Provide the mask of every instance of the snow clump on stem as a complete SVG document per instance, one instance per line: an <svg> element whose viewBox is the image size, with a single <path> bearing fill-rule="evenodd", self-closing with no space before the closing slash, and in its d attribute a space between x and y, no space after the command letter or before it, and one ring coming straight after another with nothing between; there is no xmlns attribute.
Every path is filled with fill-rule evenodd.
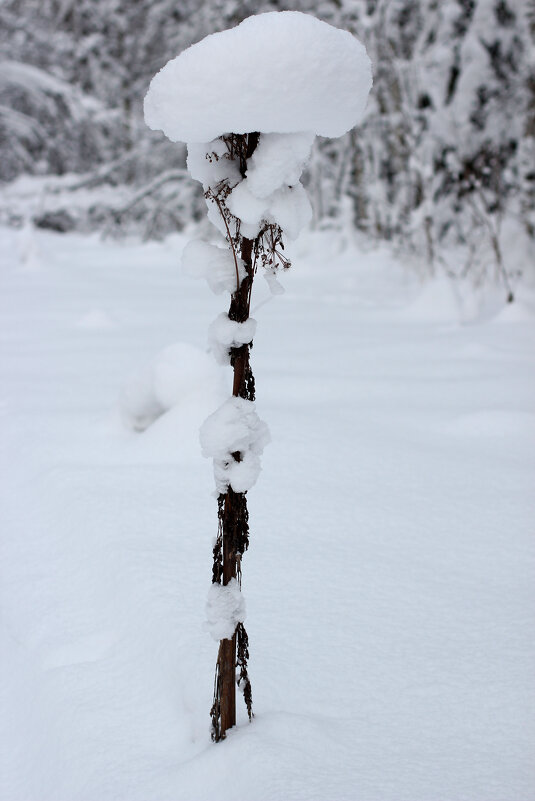
<svg viewBox="0 0 535 801"><path fill-rule="evenodd" d="M208 593L206 608L206 621L208 630L213 639L217 642L223 639L231 639L239 622L243 623L245 619L245 602L237 580L233 577L226 586L213 582Z"/></svg>
<svg viewBox="0 0 535 801"><path fill-rule="evenodd" d="M260 471L260 456L270 439L268 427L257 415L254 403L239 397L232 396L220 406L218 410L208 417L201 427L200 438L203 455L214 459L214 476L218 493L225 493L229 486L237 493L247 492L256 482Z"/></svg>
<svg viewBox="0 0 535 801"><path fill-rule="evenodd" d="M241 323L236 322L230 319L227 313L222 313L213 321L209 328L208 336L210 349L218 363L223 365L230 364L230 350L245 344L251 343L254 337L256 329L256 320L250 317L245 322Z"/></svg>

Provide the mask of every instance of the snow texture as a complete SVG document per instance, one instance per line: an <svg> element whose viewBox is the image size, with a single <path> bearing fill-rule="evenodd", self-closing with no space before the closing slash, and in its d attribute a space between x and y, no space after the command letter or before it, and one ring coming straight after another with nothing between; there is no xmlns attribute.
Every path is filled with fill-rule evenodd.
<svg viewBox="0 0 535 801"><path fill-rule="evenodd" d="M299 178L309 158L315 135L311 133L267 134L261 133L254 153L249 161L246 175L243 180L235 163L229 160L225 143L220 139L205 143L188 143L187 166L193 178L201 182L205 191L223 182L233 189L226 200L226 204L231 213L241 221L240 233L248 238L255 238L265 223L274 223L280 226L288 239L296 239L301 230L309 224L312 218L312 207ZM190 264L187 268L190 273L205 276L214 290L218 291L221 284L217 278L211 278L215 266L208 266L210 258L206 249L206 267L202 263L202 246L194 245L191 253L188 246L183 257ZM207 198L208 218L223 235L227 234L226 227L217 204Z"/></svg>
<svg viewBox="0 0 535 801"><path fill-rule="evenodd" d="M250 190L247 181L244 180L237 185L227 199L227 205L231 213L238 218L244 223L254 229L256 235L260 228L260 224L262 219L266 214L269 207L269 199L257 198Z"/></svg>
<svg viewBox="0 0 535 801"><path fill-rule="evenodd" d="M244 567L255 718L249 726L244 703L237 706L238 724L222 746L211 746L208 714L212 700L215 643L202 632L216 505L205 496L213 465L201 456L197 431L210 409L198 410L201 394L187 396L140 435L123 428L115 407L120 382L139 362L152 362L164 343L186 340L203 349L208 321L217 315L222 300L175 269L186 239L181 233L159 244L33 231L40 269L22 270L18 231L0 228L0 341L0 507L2 511L0 651L0 798L6 801L523 801L534 799L535 556L535 295L524 288L518 301L460 324L427 293L428 314L402 314L422 290L388 251L341 245L340 232L306 232L288 251L296 267L285 275L288 296L255 312L260 325L269 317L269 336L256 338L253 358L275 443L263 455L262 490L251 494L251 545ZM91 309L103 309L117 324L101 331L80 328L76 322ZM226 398L209 396L212 411ZM267 290L260 281L253 307ZM206 367L225 375L212 358Z"/></svg>
<svg viewBox="0 0 535 801"><path fill-rule="evenodd" d="M236 291L247 273L242 259L236 253L236 261L231 250L227 248L222 248L200 240L192 240L185 247L182 256L182 269L187 275L197 278L204 278L215 295L226 291L232 294Z"/></svg>
<svg viewBox="0 0 535 801"><path fill-rule="evenodd" d="M211 415L204 422L200 431L200 438L203 455L214 459L214 475L217 493L225 493L230 485L235 492L246 492L255 484L261 469L260 458L264 448L270 440L268 427L258 416L253 402L234 396L226 401ZM235 457L239 454L239 462Z"/></svg>
<svg viewBox="0 0 535 801"><path fill-rule="evenodd" d="M258 198L251 192L249 182L245 180L232 191L228 198L227 205L232 214L238 218L248 226L248 236L257 236L263 222L274 222L280 226L289 239L296 239L300 231L312 220L312 209L305 190L300 183L292 187L281 187L268 198Z"/></svg>
<svg viewBox="0 0 535 801"><path fill-rule="evenodd" d="M313 211L308 197L303 185L299 183L292 187L283 187L274 194L267 212L267 216L280 226L288 239L295 240L303 229L312 221Z"/></svg>
<svg viewBox="0 0 535 801"><path fill-rule="evenodd" d="M154 377L152 368L149 366L139 369L126 379L120 393L120 409L121 417L126 427L136 431L143 431L164 413L165 409L156 397L154 389Z"/></svg>
<svg viewBox="0 0 535 801"><path fill-rule="evenodd" d="M250 317L246 321L241 323L234 321L229 318L227 313L222 313L209 325L208 337L210 349L219 364L225 365L230 363L230 349L234 347L238 347L244 344L252 342L256 331L256 320Z"/></svg>
<svg viewBox="0 0 535 801"><path fill-rule="evenodd" d="M283 11L250 16L235 28L210 35L185 50L177 57L168 62L152 80L144 102L145 121L150 128L163 131L171 141L206 142L224 134L253 132L282 133L308 132L327 137L340 137L360 121L372 83L371 65L364 46L351 34L301 12Z"/></svg>
<svg viewBox="0 0 535 801"><path fill-rule="evenodd" d="M264 270L263 276L267 283L270 291L270 294L274 296L284 294L285 290L281 283L278 280L276 274L278 269L271 267L269 267Z"/></svg>
<svg viewBox="0 0 535 801"><path fill-rule="evenodd" d="M309 159L315 136L309 133L299 133L295 134L262 134L255 150L248 162L246 181L249 191L257 198L267 198L275 192L282 185L293 186L298 183L302 172Z"/></svg>
<svg viewBox="0 0 535 801"><path fill-rule="evenodd" d="M210 396L221 391L222 385L220 372L206 353L188 343L180 342L165 348L157 354L152 362L141 367L130 375L123 385L120 396L120 410L123 421L127 427L137 431L143 431L165 412L191 399L195 402L204 396Z"/></svg>
<svg viewBox="0 0 535 801"><path fill-rule="evenodd" d="M201 182L205 191L224 181L233 188L226 200L226 204L232 215L240 220L240 233L249 238L255 238L265 223L274 223L280 226L288 239L296 239L302 229L308 225L312 218L312 208L307 194L299 180L301 173L309 158L314 135L309 133L291 134L261 134L255 151L249 161L246 177L242 179L234 163L226 157L226 147L222 139L202 144L189 144L187 164L193 178ZM224 262L216 247L212 253L208 244L197 243L186 247L183 258L185 267L189 273L204 276L214 291L219 292L228 287L230 291L236 290L231 278L232 255ZM208 198L207 203L209 219L224 236L228 232L217 205ZM240 280L245 270L240 261ZM225 278L228 273L228 284Z"/></svg>
<svg viewBox="0 0 535 801"><path fill-rule="evenodd" d="M245 601L238 583L233 577L227 585L216 583L212 584L208 593L206 608L206 621L208 630L213 639L217 642L223 639L231 639L236 629L237 624L245 621Z"/></svg>
<svg viewBox="0 0 535 801"><path fill-rule="evenodd" d="M225 143L220 137L206 143L188 143L187 168L193 179L199 181L205 190L223 181L228 182L230 186L238 183L241 179L239 168L236 161L227 158L227 148Z"/></svg>

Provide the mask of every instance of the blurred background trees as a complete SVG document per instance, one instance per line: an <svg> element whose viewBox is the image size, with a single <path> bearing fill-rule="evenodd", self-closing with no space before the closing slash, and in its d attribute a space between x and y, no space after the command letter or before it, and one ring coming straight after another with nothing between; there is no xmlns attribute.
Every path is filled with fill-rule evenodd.
<svg viewBox="0 0 535 801"><path fill-rule="evenodd" d="M250 14L279 9L299 9L354 33L365 43L374 65L374 85L363 127L336 141L318 140L307 179L317 226L353 227L414 254L427 271L443 270L454 276L470 275L477 283L492 274L507 286L515 281L535 240L535 0L289 0L283 3L258 0L195 0L4 0L0 4L0 222L19 226L30 217L38 225L64 230L74 228L112 233L138 232L145 237L160 237L201 217L201 198L185 174L185 149L150 131L143 123L142 102L151 76L170 58L205 35L235 25Z"/></svg>

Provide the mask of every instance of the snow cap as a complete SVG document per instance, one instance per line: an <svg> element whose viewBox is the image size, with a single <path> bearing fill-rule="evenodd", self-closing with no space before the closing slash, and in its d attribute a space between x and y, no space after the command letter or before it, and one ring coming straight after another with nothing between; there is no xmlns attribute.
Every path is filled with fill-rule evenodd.
<svg viewBox="0 0 535 801"><path fill-rule="evenodd" d="M310 15L295 11L280 11L251 16L234 28L207 36L167 63L153 78L144 101L145 121L150 128L162 131L171 141L206 142L227 133L287 133L308 132L327 137L340 137L361 120L372 83L371 63L363 45L350 33L336 28Z"/></svg>

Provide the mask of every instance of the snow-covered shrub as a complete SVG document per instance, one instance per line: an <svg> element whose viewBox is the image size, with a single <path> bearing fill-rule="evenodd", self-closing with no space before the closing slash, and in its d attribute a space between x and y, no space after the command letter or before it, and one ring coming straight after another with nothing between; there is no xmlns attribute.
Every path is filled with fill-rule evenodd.
<svg viewBox="0 0 535 801"><path fill-rule="evenodd" d="M374 90L358 137L351 131L344 140L323 144L320 160L329 178L314 192L321 200L323 214L340 217L340 200L347 194L353 199L355 225L375 237L387 239L419 255L428 270L442 270L452 277L470 276L476 282L496 278L509 294L519 271L535 262L535 201L534 197L535 127L532 122L535 94L534 64L535 26L530 3L505 0L448 0L438 3L427 0L379 0L366 4L346 4L338 12L337 21L362 36L374 64ZM519 246L512 251L504 246L513 229Z"/></svg>
<svg viewBox="0 0 535 801"><path fill-rule="evenodd" d="M180 342L166 347L156 355L152 362L141 367L127 378L121 390L120 403L121 416L126 426L136 431L144 431L159 417L170 409L191 399L221 393L221 375L217 367L206 353L188 343Z"/></svg>

